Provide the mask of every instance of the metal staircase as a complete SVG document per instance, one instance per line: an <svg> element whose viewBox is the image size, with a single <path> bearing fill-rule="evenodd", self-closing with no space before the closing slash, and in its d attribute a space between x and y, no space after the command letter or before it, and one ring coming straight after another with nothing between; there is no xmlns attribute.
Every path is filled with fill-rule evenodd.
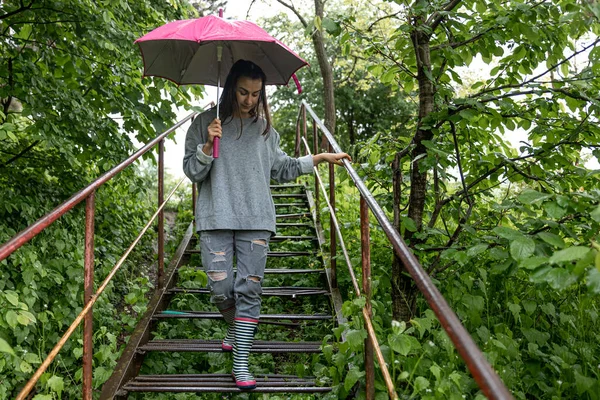
<svg viewBox="0 0 600 400"><path fill-rule="evenodd" d="M323 238L316 216L311 192L303 185L280 185L270 187L276 206L278 235L272 238L263 285L263 302L260 327L251 351L254 354L265 354L273 360L267 363L275 366L273 371L255 373L258 387L251 392L266 393L322 393L332 390L329 386L319 384L314 377L289 374L290 363L310 364L310 357L321 352L322 338L331 332L336 320L333 310L340 308L340 304L333 304L339 296L333 296L324 266L321 249ZM159 290L151 301L148 310L134 331L112 376L103 386L101 399L126 398L134 393L147 392L232 393L241 392L235 385L230 374L230 354L222 352L220 344L226 327L219 312L208 300L209 290L184 280L179 272L185 268L195 270L201 269L196 236L190 226L166 272L166 284L163 290ZM193 353L189 362L197 366L192 373L160 371L160 360L183 353ZM210 336L190 338L176 337L177 326L210 320ZM180 308L182 296L193 296L192 307ZM222 357L211 357L208 353L223 353ZM251 354L250 365L252 370L253 363Z"/></svg>

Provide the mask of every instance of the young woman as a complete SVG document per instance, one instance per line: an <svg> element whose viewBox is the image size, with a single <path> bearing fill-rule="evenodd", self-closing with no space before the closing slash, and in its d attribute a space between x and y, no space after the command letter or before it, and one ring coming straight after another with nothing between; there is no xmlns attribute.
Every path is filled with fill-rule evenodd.
<svg viewBox="0 0 600 400"><path fill-rule="evenodd" d="M183 166L185 174L200 187L196 207L196 228L200 233L202 262L208 276L211 299L230 326L221 347L225 351L233 351L233 378L240 389L255 389L256 381L248 369L248 357L259 320L263 277L270 238L275 232L275 209L269 187L271 179L281 182L291 181L303 174L311 173L314 165L324 162L342 165L342 158L351 159L346 153L324 153L296 158L290 157L279 148L280 135L272 128L265 90L265 75L259 66L249 61L241 60L233 65L226 80L220 100L220 116L214 108L199 115L193 122L187 133ZM220 138L220 153L218 159L212 158L213 142L215 137ZM233 274L234 255L237 263L237 275Z"/></svg>

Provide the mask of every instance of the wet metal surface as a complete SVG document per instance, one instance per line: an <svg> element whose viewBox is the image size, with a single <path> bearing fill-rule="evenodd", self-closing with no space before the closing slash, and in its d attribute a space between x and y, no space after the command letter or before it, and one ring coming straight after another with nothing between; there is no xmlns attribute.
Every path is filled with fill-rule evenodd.
<svg viewBox="0 0 600 400"><path fill-rule="evenodd" d="M320 288L313 288L305 287L307 288L297 287L263 287L262 292L262 296L293 296L291 297L300 296L327 295L329 294L328 290ZM206 294L210 294L210 289L195 289L177 288L169 289L169 293L185 293Z"/></svg>
<svg viewBox="0 0 600 400"><path fill-rule="evenodd" d="M154 315L153 318L161 319L178 318L191 318L214 319L222 319L222 314L219 312L193 311L171 311L171 313L163 313ZM260 314L260 324L265 320L331 320L333 316L326 314Z"/></svg>
<svg viewBox="0 0 600 400"><path fill-rule="evenodd" d="M143 351L184 352L223 352L221 346L222 340L177 339L150 340L146 345L141 346L137 349ZM288 342L255 340L252 345L251 352L258 353L320 353L321 342Z"/></svg>
<svg viewBox="0 0 600 400"><path fill-rule="evenodd" d="M195 375L144 375L137 377L126 384L123 389L132 392L241 392L235 385L230 374L213 374ZM257 386L252 392L267 393L275 393L279 392L292 393L296 392L301 393L323 393L331 391L331 387L319 387L313 378L300 378L295 376L285 375L260 375L256 376Z"/></svg>

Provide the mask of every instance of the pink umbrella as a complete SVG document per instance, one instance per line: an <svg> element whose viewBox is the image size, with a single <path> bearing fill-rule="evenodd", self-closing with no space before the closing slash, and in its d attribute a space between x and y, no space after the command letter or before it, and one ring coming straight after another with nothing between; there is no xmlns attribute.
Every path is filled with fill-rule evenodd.
<svg viewBox="0 0 600 400"><path fill-rule="evenodd" d="M296 70L309 64L289 48L252 22L246 21L227 20L213 15L196 19L175 21L157 28L135 41L140 47L144 64L144 76L154 76L166 78L180 85L191 84L217 85L219 91L221 79L225 79L232 65L238 60L243 59L251 61L260 66L266 75L266 84L287 84ZM213 156L218 158L218 140L214 145ZM217 102L217 116L219 111Z"/></svg>

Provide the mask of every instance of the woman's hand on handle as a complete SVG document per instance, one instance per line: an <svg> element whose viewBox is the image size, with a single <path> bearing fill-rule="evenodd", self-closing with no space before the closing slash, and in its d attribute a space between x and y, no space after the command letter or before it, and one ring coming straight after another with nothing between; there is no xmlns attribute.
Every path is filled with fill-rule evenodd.
<svg viewBox="0 0 600 400"><path fill-rule="evenodd" d="M220 119L216 118L209 124L208 129L208 139L202 149L204 153L208 155L212 155L214 139L217 138L221 138L222 134L222 129Z"/></svg>
<svg viewBox="0 0 600 400"><path fill-rule="evenodd" d="M350 156L346 153L321 153L313 156L313 165L316 166L322 162L326 162L342 166L343 164L342 159L346 159L351 162L352 160Z"/></svg>

